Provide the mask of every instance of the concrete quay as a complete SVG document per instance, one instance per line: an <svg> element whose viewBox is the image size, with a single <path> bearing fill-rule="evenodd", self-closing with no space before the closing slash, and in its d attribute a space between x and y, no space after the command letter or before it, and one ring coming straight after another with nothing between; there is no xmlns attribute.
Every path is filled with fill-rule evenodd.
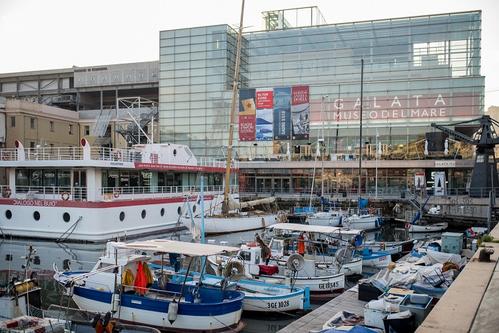
<svg viewBox="0 0 499 333"><path fill-rule="evenodd" d="M476 333L498 332L499 328L499 316L496 311L499 307L499 266L497 265L499 257L499 243L486 243L482 245L493 248L495 252L491 257L491 262L478 262L480 247L476 253L434 308L416 332L421 333L463 333L467 332ZM491 234L495 239L499 239L499 225L492 230Z"/></svg>

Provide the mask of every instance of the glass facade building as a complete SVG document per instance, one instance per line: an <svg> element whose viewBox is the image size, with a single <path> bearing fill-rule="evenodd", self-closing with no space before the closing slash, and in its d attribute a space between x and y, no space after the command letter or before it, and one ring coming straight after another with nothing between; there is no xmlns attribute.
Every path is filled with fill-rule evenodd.
<svg viewBox="0 0 499 333"><path fill-rule="evenodd" d="M364 88L363 115L364 139L367 144L382 143L384 152L400 150L410 152L410 143L424 138L425 133L436 132L428 125L432 122L444 123L475 118L483 113L484 77L480 75L481 11L358 22L244 33L240 88L263 88L299 85L309 85L311 110L310 119L310 139L306 141L288 140L292 146L312 143L324 135L328 155L341 154L358 154L359 129L360 63L364 58ZM186 144L198 155L220 156L226 144L235 53L235 32L227 25L161 31L160 37L160 120L162 141ZM240 157L255 155L284 153L283 142L246 142L236 143Z"/></svg>
<svg viewBox="0 0 499 333"><path fill-rule="evenodd" d="M358 159L360 152L365 159L402 160L420 160L434 158L448 158L471 159L473 152L470 146L446 139L441 133L430 126L432 122L444 124L477 118L483 114L484 78L480 73L481 11L464 12L335 24L325 24L301 27L281 26L270 30L243 33L240 87L266 90L284 87L307 86L309 90L309 135L307 139L292 138L285 140L249 141L239 140L237 123L234 134L237 157L241 160L314 160L320 142L321 158L328 161L350 161ZM159 88L161 141L188 145L197 156L223 157L227 146L232 82L234 72L236 33L228 24L164 31L160 32L160 77ZM289 191L310 191L310 168L294 169L247 169L240 174L240 184L256 191L260 188ZM426 179L431 182L433 170L403 167L395 170L381 168L377 174L380 185L404 189L410 187L416 173L426 173ZM326 169L322 179L331 179L326 186L332 192L343 186L353 189L359 186L356 167ZM462 188L466 186L471 168L444 169L450 186ZM363 150L359 150L359 138L361 59L364 60L363 93ZM366 189L374 185L374 170L369 169L361 186ZM474 129L467 127L455 128L471 136Z"/></svg>

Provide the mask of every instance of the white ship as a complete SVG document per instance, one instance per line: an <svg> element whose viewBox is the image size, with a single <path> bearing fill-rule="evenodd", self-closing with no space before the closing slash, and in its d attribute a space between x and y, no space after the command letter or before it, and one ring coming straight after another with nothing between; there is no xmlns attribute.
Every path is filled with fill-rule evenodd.
<svg viewBox="0 0 499 333"><path fill-rule="evenodd" d="M112 239L171 231L184 227L179 218L190 209L194 212L200 209L198 175L205 175L204 200L205 207L210 207L217 194L221 193L225 163L220 161L198 160L187 146L174 144L150 144L136 145L129 149L117 149L101 147L91 147L87 139L82 139L80 147L62 147L24 148L21 142L16 142L16 148L0 150L0 167L6 170L6 185L1 186L0 211L0 226L2 234L20 237L31 237L60 240L102 242Z"/></svg>

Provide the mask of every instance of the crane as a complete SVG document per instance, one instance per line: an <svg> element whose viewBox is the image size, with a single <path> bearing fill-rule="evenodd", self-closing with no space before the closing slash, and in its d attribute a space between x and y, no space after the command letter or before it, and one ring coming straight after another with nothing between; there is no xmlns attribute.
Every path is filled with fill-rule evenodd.
<svg viewBox="0 0 499 333"><path fill-rule="evenodd" d="M499 144L499 137L495 131L494 125L499 126L499 122L493 119L489 115L485 115L480 118L444 125L431 123L432 127L436 128L460 141L476 146L476 152L475 163L472 172L470 188L470 197L488 197L491 190L496 190L496 193L499 193L499 181L497 171L497 163L494 150L495 145ZM479 122L479 129L470 137L464 134L449 128L451 126L473 123Z"/></svg>

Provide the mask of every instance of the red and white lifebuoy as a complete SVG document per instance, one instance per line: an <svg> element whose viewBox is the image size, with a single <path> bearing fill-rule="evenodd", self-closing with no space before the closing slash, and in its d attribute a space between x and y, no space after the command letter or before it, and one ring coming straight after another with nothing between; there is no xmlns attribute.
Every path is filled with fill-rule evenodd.
<svg viewBox="0 0 499 333"><path fill-rule="evenodd" d="M115 199L119 198L119 197L121 193L120 189L115 189L113 192L113 196Z"/></svg>
<svg viewBox="0 0 499 333"><path fill-rule="evenodd" d="M69 200L70 196L70 193L68 192L62 192L61 197L61 199L65 201Z"/></svg>
<svg viewBox="0 0 499 333"><path fill-rule="evenodd" d="M11 196L12 192L10 188L8 187L7 187L3 189L2 192L2 197L7 198L9 198Z"/></svg>
<svg viewBox="0 0 499 333"><path fill-rule="evenodd" d="M410 229L411 225L410 223L405 223L405 229Z"/></svg>

